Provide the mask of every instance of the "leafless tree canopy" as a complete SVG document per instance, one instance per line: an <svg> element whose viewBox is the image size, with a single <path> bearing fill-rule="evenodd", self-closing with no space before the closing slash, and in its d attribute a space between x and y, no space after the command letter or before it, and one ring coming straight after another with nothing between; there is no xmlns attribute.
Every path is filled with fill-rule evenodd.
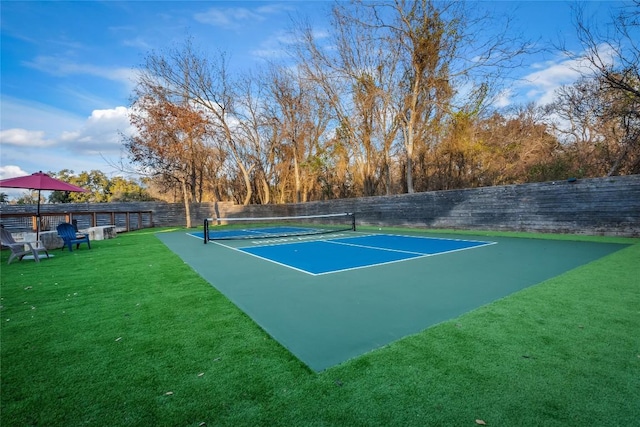
<svg viewBox="0 0 640 427"><path fill-rule="evenodd" d="M561 88L554 103L546 106L515 106L506 111L491 107L496 95L505 88L510 72L531 49L528 42L519 38L508 20L483 13L476 2L417 0L336 2L332 10L329 37L320 37L306 21L291 22L296 43L289 46L294 63L272 64L257 72L230 73L227 55L199 52L190 37L180 46L148 54L134 94L132 121L139 133L124 142L131 159L170 194L179 194L183 201L230 200L240 203L281 203L495 185L591 176L640 173L640 100L639 1L634 1L612 18L610 26L602 29L592 24L579 7L575 11L576 31L584 48L577 54L591 69L575 84ZM492 27L491 38L482 28Z"/></svg>

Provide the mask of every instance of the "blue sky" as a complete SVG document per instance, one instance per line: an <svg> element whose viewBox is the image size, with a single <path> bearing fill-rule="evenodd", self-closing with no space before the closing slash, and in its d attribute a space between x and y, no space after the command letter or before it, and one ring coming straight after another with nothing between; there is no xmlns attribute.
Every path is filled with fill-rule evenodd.
<svg viewBox="0 0 640 427"><path fill-rule="evenodd" d="M127 114L136 69L150 51L182 42L189 33L199 46L210 48L213 55L218 49L229 54L232 68L248 70L264 64L265 59L278 54L280 41L286 41L291 15L307 16L318 30L327 30L325 17L332 1L24 1L1 0L0 179L39 171L70 169L76 171L99 169L109 175L119 172L109 164L118 161L121 154L120 133L130 131ZM500 13L513 13L515 29L528 38L549 46L564 39L569 47L576 48L569 1L478 1L478 6ZM514 102L544 102L550 99L554 89L562 84L571 83L577 76L566 59L558 53L550 51L526 58L526 65L518 69L516 77L520 78L501 101L504 105ZM619 1L587 1L588 13L596 21L609 22L610 13L621 6Z"/></svg>

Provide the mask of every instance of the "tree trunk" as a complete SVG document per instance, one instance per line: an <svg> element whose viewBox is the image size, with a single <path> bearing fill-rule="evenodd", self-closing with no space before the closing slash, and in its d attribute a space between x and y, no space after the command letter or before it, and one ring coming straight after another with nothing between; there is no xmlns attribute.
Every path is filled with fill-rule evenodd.
<svg viewBox="0 0 640 427"><path fill-rule="evenodd" d="M185 179L181 179L182 190L183 194L183 198L185 206L186 224L186 228L191 228L190 204L189 192L188 191L186 181Z"/></svg>
<svg viewBox="0 0 640 427"><path fill-rule="evenodd" d="M298 151L297 142L295 139L291 141L292 143L293 154L292 159L293 159L294 175L295 194L295 198L294 202L299 204L302 200L302 192L301 188L302 186L301 182L300 169L298 159Z"/></svg>
<svg viewBox="0 0 640 427"><path fill-rule="evenodd" d="M261 179L262 183L263 191L264 194L262 199L262 203L265 204L269 204L270 202L270 191L269 184L266 178L263 176Z"/></svg>
<svg viewBox="0 0 640 427"><path fill-rule="evenodd" d="M252 189L249 171L247 169L241 162L237 162L241 170L243 177L246 189L247 189L247 193L244 199L243 204L245 206L249 205L252 195Z"/></svg>
<svg viewBox="0 0 640 427"><path fill-rule="evenodd" d="M619 155L615 162L611 167L607 175L608 176L614 176L618 175L624 161L627 159L628 153L631 147L638 144L638 138L633 135L628 135L625 142L623 143L623 147L622 151Z"/></svg>
<svg viewBox="0 0 640 427"><path fill-rule="evenodd" d="M414 193L413 178L412 174L413 170L413 126L410 122L405 136L406 138L405 144L406 152L406 173L407 193Z"/></svg>

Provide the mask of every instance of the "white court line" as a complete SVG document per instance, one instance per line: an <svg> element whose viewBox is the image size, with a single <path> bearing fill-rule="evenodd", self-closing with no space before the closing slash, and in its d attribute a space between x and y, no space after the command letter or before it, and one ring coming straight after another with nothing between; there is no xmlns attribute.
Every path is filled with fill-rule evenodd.
<svg viewBox="0 0 640 427"><path fill-rule="evenodd" d="M362 269L373 267L398 263L433 256L432 254L423 254L421 255L403 259L384 262L373 264L369 264L361 266L347 268L345 269L333 270L325 272L319 273L308 273L314 276L318 276L331 274L335 273L344 272Z"/></svg>
<svg viewBox="0 0 640 427"><path fill-rule="evenodd" d="M204 234L203 237L201 237L191 234L193 233L188 232L184 233L191 237L201 240L204 240Z"/></svg>
<svg viewBox="0 0 640 427"><path fill-rule="evenodd" d="M266 261L300 272L314 276L318 275L317 274L295 267L291 265L282 263L269 258L267 258L248 252L237 249L238 251L243 253L244 254Z"/></svg>
<svg viewBox="0 0 640 427"><path fill-rule="evenodd" d="M385 251L403 253L419 255L428 255L422 252L416 252L404 250L388 248L374 246L349 243L329 240L324 241L328 243L340 245L357 247L362 248L372 249Z"/></svg>
<svg viewBox="0 0 640 427"><path fill-rule="evenodd" d="M238 249L248 248L258 246L258 247L275 246L312 242L318 242L329 241L336 239L348 237L355 237L351 235L340 232L329 235L325 234L316 234L297 236L279 237L275 237L272 239L265 239L250 241L254 246L243 246ZM365 236L355 236L358 237L367 237Z"/></svg>
<svg viewBox="0 0 640 427"><path fill-rule="evenodd" d="M290 265L281 263L277 261L267 258L242 250L242 248L237 248L230 246L225 245L217 241L210 241L210 243L241 253L247 255L263 260L270 262L274 264L289 268L300 272L312 275L316 275L316 274L294 267Z"/></svg>
<svg viewBox="0 0 640 427"><path fill-rule="evenodd" d="M381 250L386 250L410 254L420 255L404 259L374 264L338 270L315 274L316 276L354 270L395 263L436 256L467 250L473 249L496 244L498 242L482 242L486 244L463 248L429 254L412 252L408 251L394 250L385 248L381 248L373 246L361 246L367 248ZM454 239L442 239L445 240L456 240ZM338 243L336 242L326 242L329 243ZM361 245L352 245L356 247ZM349 244L342 243L342 244L349 245Z"/></svg>
<svg viewBox="0 0 640 427"><path fill-rule="evenodd" d="M415 256L403 259L371 264L343 269L327 271L319 273L315 273L286 264L242 250L256 247L247 246L238 248L226 245L218 241L208 241L219 246L233 250L262 260L313 276L318 276L367 268L384 265L386 265L418 259L447 254L497 244L497 242L490 242L474 240L436 238L432 239L459 241L463 241L483 244L465 248L454 249L446 251L429 254L385 248L332 241L335 239L344 238L344 235L340 237L332 236L333 239L301 240L301 241L275 243L259 246L260 247L280 246L283 245L314 242L322 242L386 251L410 254ZM355 237L346 235L346 237L359 238L373 236L383 236L386 234L368 234ZM387 235L389 236L410 237L415 237L422 238L421 236ZM430 239L428 236L424 238Z"/></svg>
<svg viewBox="0 0 640 427"><path fill-rule="evenodd" d="M228 247L229 248L250 256L260 259L307 274L313 276L318 276L336 273L367 268L376 266L392 264L402 262L409 260L433 256L435 254L411 254L416 255L408 258L383 262L372 264L368 264L361 266L347 268L343 269L327 271L319 273L315 273L305 270L264 257L242 250L242 248L238 248ZM303 244L308 242L299 242ZM222 246L227 247L226 246L219 244ZM273 246L272 244L267 246Z"/></svg>
<svg viewBox="0 0 640 427"><path fill-rule="evenodd" d="M447 240L460 242L481 243L482 244L464 248L454 249L446 251L442 251L432 254L426 254L423 252L417 252L406 250L381 247L370 245L364 245L330 240L326 240L327 243L358 247L381 250L387 251L420 255L436 255L454 252L481 247L489 245L497 244L497 242L490 242L474 240L438 238L434 238L419 236L410 236L387 234L381 234L379 235L369 235L372 236L387 236L398 237L423 238L437 240ZM367 236L359 236L353 238L369 237Z"/></svg>
<svg viewBox="0 0 640 427"><path fill-rule="evenodd" d="M382 234L369 234L372 236L390 236L397 237L422 239L437 240L445 240L456 241L469 242L478 243L493 244L498 242L489 242L482 240L456 239L445 237L438 237L426 236L412 235L394 234L384 233Z"/></svg>

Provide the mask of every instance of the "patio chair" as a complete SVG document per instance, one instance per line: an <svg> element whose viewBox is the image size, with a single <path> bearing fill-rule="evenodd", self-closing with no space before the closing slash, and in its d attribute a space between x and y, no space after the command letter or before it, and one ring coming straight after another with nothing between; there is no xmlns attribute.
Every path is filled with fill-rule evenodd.
<svg viewBox="0 0 640 427"><path fill-rule="evenodd" d="M6 246L12 251L7 264L9 264L16 258L21 261L24 256L31 254L36 262L40 262L40 258L39 253L44 252L47 258L49 258L49 254L47 250L44 246L40 246L40 242L16 242L9 231L0 227L0 242L2 246Z"/></svg>
<svg viewBox="0 0 640 427"><path fill-rule="evenodd" d="M76 249L78 249L81 243L87 243L89 249L91 248L90 244L89 235L82 233L78 233L72 224L68 223L62 223L57 226L57 232L60 237L64 240L64 245L66 245L71 253L73 249L73 244L76 244Z"/></svg>

